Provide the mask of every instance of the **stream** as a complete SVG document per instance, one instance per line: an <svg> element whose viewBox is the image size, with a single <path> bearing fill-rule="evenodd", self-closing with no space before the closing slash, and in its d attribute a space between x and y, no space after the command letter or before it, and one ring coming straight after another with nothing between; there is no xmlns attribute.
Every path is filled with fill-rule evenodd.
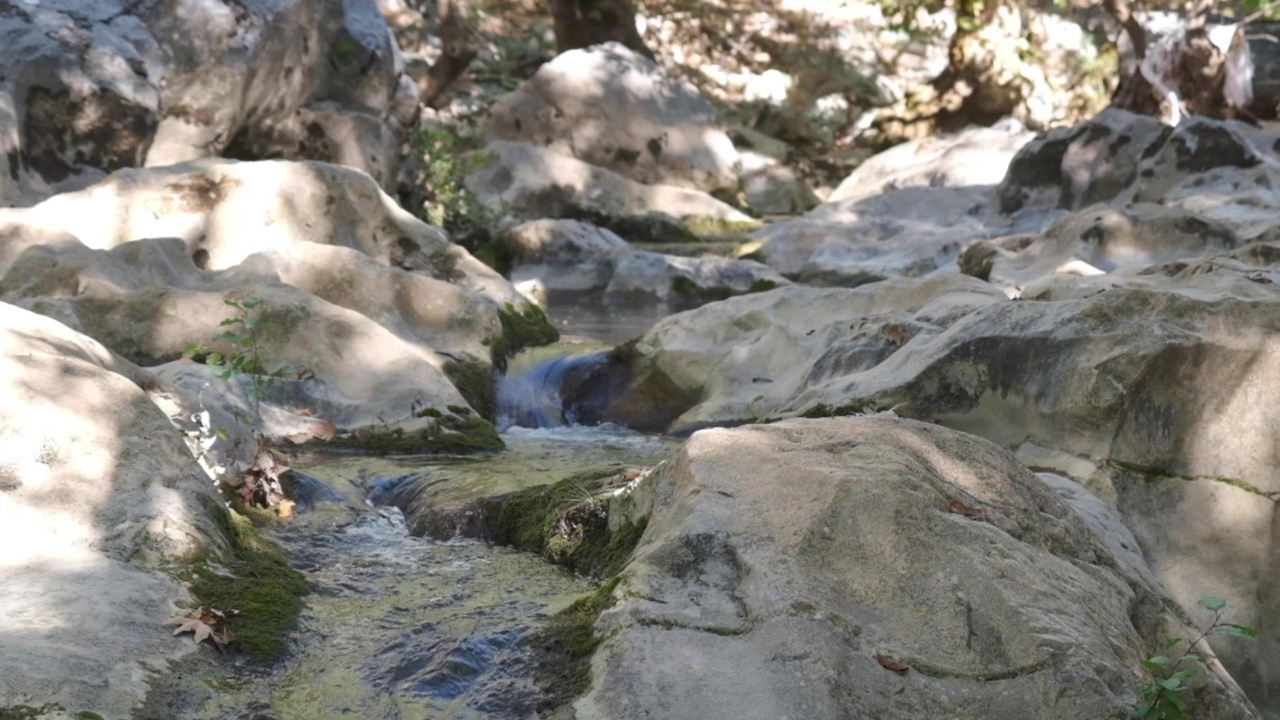
<svg viewBox="0 0 1280 720"><path fill-rule="evenodd" d="M611 320L606 310L570 306L560 315L551 311L569 343L536 349L514 358L499 390L499 428L508 449L486 457L385 457L350 456L301 458L296 469L302 470L293 517L260 530L280 546L291 565L303 573L311 589L287 655L267 670L234 654L222 658L208 645L155 682L147 716L204 720L317 720L354 717L366 720L530 719L542 695L532 680L534 656L527 639L559 611L595 590L598 584L526 553L469 539L434 540L411 535L399 508L375 504L380 486L417 475L445 489L439 497L460 501L557 481L586 469L648 467L671 454L678 442L609 426L589 427L566 424L554 395L555 369L641 332L655 319L652 308Z"/></svg>

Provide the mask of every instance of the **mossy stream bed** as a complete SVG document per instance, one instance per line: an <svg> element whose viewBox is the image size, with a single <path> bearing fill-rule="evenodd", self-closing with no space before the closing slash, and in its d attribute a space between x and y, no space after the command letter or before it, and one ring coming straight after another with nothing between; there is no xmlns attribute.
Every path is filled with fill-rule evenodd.
<svg viewBox="0 0 1280 720"><path fill-rule="evenodd" d="M507 449L497 454L466 458L311 458L304 469L307 479L298 486L299 505L291 518L260 525L261 534L279 545L288 563L303 574L310 590L298 625L281 660L267 666L240 655L221 656L209 645L156 684L144 718L265 720L530 718L542 713L560 689L547 687L546 656L535 642L572 603L596 594L601 582L554 565L537 554L472 539L413 537L399 508L374 504L378 488L392 478L411 476L439 491L440 503L488 498L586 473L597 474L649 466L671 452L673 441L606 429L558 428L542 430L515 429L504 436Z"/></svg>

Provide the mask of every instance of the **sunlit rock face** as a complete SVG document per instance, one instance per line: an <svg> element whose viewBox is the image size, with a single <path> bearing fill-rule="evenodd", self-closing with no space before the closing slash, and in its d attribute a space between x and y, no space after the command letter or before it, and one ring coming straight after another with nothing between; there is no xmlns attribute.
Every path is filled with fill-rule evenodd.
<svg viewBox="0 0 1280 720"><path fill-rule="evenodd" d="M529 142L610 170L638 182L682 186L711 191L737 185L739 155L729 137L717 125L716 111L690 83L669 77L656 64L618 43L605 44L566 52L544 65L517 90L498 100L491 109L487 133L490 139Z"/></svg>
<svg viewBox="0 0 1280 720"><path fill-rule="evenodd" d="M920 422L878 417L783 421L776 424L700 431L652 478L647 530L614 592L616 602L595 624L602 642L593 659L591 690L573 706L582 720L653 718L943 717L999 719L1126 717L1136 704L1140 662L1167 637L1188 631L1181 611L1154 579L1114 516L1105 507L1061 499L1057 491L991 442ZM1215 664L1195 693L1205 718L1259 718L1236 684Z"/></svg>
<svg viewBox="0 0 1280 720"><path fill-rule="evenodd" d="M86 3L6 3L0 10L0 37L6 37L6 52L0 60L0 206L29 205L55 192L83 187L122 167L164 165L223 154L249 158L274 157L327 160L363 169L385 186L394 181L400 142L415 105L411 84L404 83L395 44L373 0L304 0L194 3L175 0L142 5L114 0Z"/></svg>
<svg viewBox="0 0 1280 720"><path fill-rule="evenodd" d="M245 382L221 383L206 366L182 358L187 346L198 343L225 354L237 349L218 337L239 311L226 303L252 297L262 303L253 313L265 324L257 343L266 369L303 368L274 387L264 419L270 434L307 437L314 422L330 423L329 436L373 428L403 434L447 434L462 427L483 432L493 412L494 370L524 344L554 339L554 328L505 279L447 240L442 232L406 214L362 172L325 163L202 161L159 169L127 169L84 191L60 195L30 209L6 211L0 218L0 297L61 320L136 362L156 367L161 376L209 398L210 407L245 407ZM402 450L432 451L425 441ZM498 441L489 428L490 447Z"/></svg>
<svg viewBox="0 0 1280 720"><path fill-rule="evenodd" d="M143 698L151 672L195 646L172 639L162 626L186 591L162 569L226 543L212 516L223 508L211 480L192 457L180 433L153 401L168 392L157 380L90 339L51 319L0 302L0 578L0 707L59 701L70 713L89 709L105 717L126 717Z"/></svg>

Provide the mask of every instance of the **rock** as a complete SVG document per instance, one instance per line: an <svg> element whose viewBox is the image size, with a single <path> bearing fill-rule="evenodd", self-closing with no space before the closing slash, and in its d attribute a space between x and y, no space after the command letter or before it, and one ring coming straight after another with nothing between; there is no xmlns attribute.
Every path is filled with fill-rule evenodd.
<svg viewBox="0 0 1280 720"><path fill-rule="evenodd" d="M1136 705L1144 674L1140 663L1168 637L1191 632L1180 610L1150 578L1129 568L1071 507L1007 453L981 439L926 424L889 418L788 421L766 426L700 431L654 479L659 483L645 533L594 631L602 641L592 660L591 690L573 706L580 720L624 720L629 718L944 717L991 719L1126 717ZM1213 662L1193 692L1206 718L1260 717L1232 680ZM957 503L973 516L947 510Z"/></svg>
<svg viewBox="0 0 1280 720"><path fill-rule="evenodd" d="M1122 110L1108 109L1092 120L1072 127L1051 130L1026 145L1015 157L999 190L1001 212L1012 213L1024 207L1078 209L1102 202L1157 202L1173 187L1203 173L1219 171L1224 168L1250 168L1261 164L1276 165L1275 136L1238 122L1193 118L1175 128L1167 127L1154 118L1135 115Z"/></svg>
<svg viewBox="0 0 1280 720"><path fill-rule="evenodd" d="M644 185L606 169L529 144L494 140L481 152L484 162L466 179L466 185L482 202L498 211L508 212L517 218L580 217L583 211L607 217L634 216L658 213L682 220L711 223L753 225L754 221L745 214L699 190L663 185Z"/></svg>
<svg viewBox="0 0 1280 720"><path fill-rule="evenodd" d="M1234 248L1239 242L1235 234L1225 225L1185 212L1143 203L1121 211L1100 205L1062 217L1041 236L1017 236L969 246L960 262L964 271L990 281L1013 295L1043 299L1062 299L1024 291L1036 281L1054 275L1092 276L1115 272L1132 274L1159 263L1217 255Z"/></svg>
<svg viewBox="0 0 1280 720"><path fill-rule="evenodd" d="M908 342L934 336L979 306L1006 301L1005 295L990 285L964 276L949 275L925 280L901 279L850 289L820 289L791 286L714 303L664 319L637 340L614 350L612 372L600 373L567 390L569 408L598 396L610 396L596 383L623 385L599 418L641 429L680 433L714 424L736 424L770 416L809 386L821 385L825 378L876 367L894 355Z"/></svg>
<svg viewBox="0 0 1280 720"><path fill-rule="evenodd" d="M128 717L148 693L148 680L168 662L194 651L190 640L172 638L161 624L176 613L174 602L188 596L170 572L205 552L218 556L228 543L213 517L224 511L213 484L148 394L164 392L157 380L95 342L50 319L0 303L0 571L5 579L0 585L0 643L0 708L58 702L69 712L92 711L100 717Z"/></svg>
<svg viewBox="0 0 1280 720"><path fill-rule="evenodd" d="M770 157L753 152L743 152L742 156L742 170L741 185L743 198L753 212L763 215L793 215L808 211L820 203L818 198L803 180L792 170Z"/></svg>
<svg viewBox="0 0 1280 720"><path fill-rule="evenodd" d="M1280 370L1280 251L1274 243L1254 243L1213 259L1171 261L1125 277L1082 277L1024 295L1062 300L1001 302L990 285L966 286L949 276L916 282L893 281L848 291L787 288L713 304L669 318L637 341L614 350L609 374L582 389L615 399L599 417L653 429L685 430L779 416L844 414L887 409L976 434L1014 450L1036 468L1070 475L1116 506L1141 543L1151 567L1187 609L1205 594L1228 598L1236 622L1260 628L1264 639L1255 645L1215 638L1214 650L1247 693L1267 712L1275 712L1280 644L1270 640L1280 593L1262 569L1274 566L1274 497L1280 490L1272 465L1277 455L1269 428L1280 426L1280 398L1272 380Z"/></svg>
<svg viewBox="0 0 1280 720"><path fill-rule="evenodd" d="M499 252L510 257L510 279L517 283L535 278L550 290L583 290L604 289L613 277L615 266L621 256L632 251L627 242L610 231L581 221L545 219L528 222L504 231L497 241Z"/></svg>
<svg viewBox="0 0 1280 720"><path fill-rule="evenodd" d="M519 88L498 100L491 109L487 133L489 139L530 143L609 170L640 183L672 185L710 191L736 185L738 154L728 136L716 126L716 110L689 83L668 77L654 62L618 43L611 43L565 52L543 66Z"/></svg>
<svg viewBox="0 0 1280 720"><path fill-rule="evenodd" d="M107 249L139 238L178 237L188 244L191 263L203 270L232 268L254 253L312 243L342 246L358 250L381 264L422 270L437 278L488 294L498 303L520 303L520 297L502 277L449 240L441 229L425 224L402 209L365 174L351 169L325 163L274 161L246 162L210 159L161 168L120 170L96 185L74 193L63 193L25 211L0 211L0 273L4 272L24 248L37 244L78 241L91 248Z"/></svg>
<svg viewBox="0 0 1280 720"><path fill-rule="evenodd" d="M1015 154L1035 136L1015 120L1008 119L991 127L974 127L955 134L932 136L899 145L876 155L864 162L836 188L827 201L832 202L868 198L893 189L919 186L946 187L995 186L1002 181Z"/></svg>
<svg viewBox="0 0 1280 720"><path fill-rule="evenodd" d="M179 360L188 344L204 344L224 353L232 348L216 341L223 320L237 313L225 301L254 297L264 302L259 314L279 324L261 337L261 353L269 371L291 364L312 370L313 380L284 380L274 389L263 418L270 435L305 438L316 423L330 423L328 432L400 433L366 445L458 451L470 440L491 448L500 442L484 419L494 415L494 373L521 347L553 340L556 332L539 309L521 297L506 280L445 238L442 232L407 215L362 172L328 164L281 162L242 163L208 160L161 169L120 171L98 186L58 196L27 210L8 210L0 218L0 297L63 320L137 363L166 366L156 371L179 386L209 398L208 406L232 415L248 406L249 385L217 382L208 368ZM130 237L176 237L126 242Z"/></svg>
<svg viewBox="0 0 1280 720"><path fill-rule="evenodd" d="M771 290L791 283L769 267L758 262L707 255L696 257L683 257L644 251L631 251L618 260L613 277L605 292L610 295L647 295L666 301L702 303L741 294Z"/></svg>
<svg viewBox="0 0 1280 720"><path fill-rule="evenodd" d="M869 197L826 203L801 217L772 224L754 233L755 242L742 246L748 257L757 258L789 278L812 284L851 287L892 277L925 275L952 264L969 243L1000 231L992 220L994 207L991 189L980 187L947 188L908 187Z"/></svg>
<svg viewBox="0 0 1280 720"><path fill-rule="evenodd" d="M186 3L171 0L139 6L114 0L95 3L7 3L0 10L0 33L10 51L0 63L0 197L0 205L30 205L56 192L84 187L112 171L131 166L159 166L222 154L244 157L306 158L342 162L363 170L385 185L394 180L400 141L411 116L404 103L397 49L373 0L304 0Z"/></svg>

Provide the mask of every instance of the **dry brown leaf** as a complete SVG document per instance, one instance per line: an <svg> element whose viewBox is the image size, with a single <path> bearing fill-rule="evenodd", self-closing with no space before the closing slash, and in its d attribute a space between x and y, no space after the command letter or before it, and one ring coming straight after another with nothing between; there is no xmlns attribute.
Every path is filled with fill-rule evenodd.
<svg viewBox="0 0 1280 720"><path fill-rule="evenodd" d="M909 670L909 666L890 657L876 652L875 657L876 661L883 667L900 674L904 674Z"/></svg>
<svg viewBox="0 0 1280 720"><path fill-rule="evenodd" d="M225 619L225 613L205 605L183 615L166 620L165 625L175 627L174 636L189 632L193 635L195 642L200 643L207 639L212 640L220 650L225 651L225 646L236 636L227 629L218 630L216 626Z"/></svg>
<svg viewBox="0 0 1280 720"><path fill-rule="evenodd" d="M884 332L884 336L889 343L896 346L902 344L909 336L908 329L899 324L892 324L885 327Z"/></svg>
<svg viewBox="0 0 1280 720"><path fill-rule="evenodd" d="M278 516L282 519L286 519L292 516L293 510L296 505L294 501L285 499L280 500L276 508Z"/></svg>
<svg viewBox="0 0 1280 720"><path fill-rule="evenodd" d="M968 505L958 499L954 499L949 502L947 508L948 512L965 516L965 517L974 518L982 516L983 512L982 510Z"/></svg>

